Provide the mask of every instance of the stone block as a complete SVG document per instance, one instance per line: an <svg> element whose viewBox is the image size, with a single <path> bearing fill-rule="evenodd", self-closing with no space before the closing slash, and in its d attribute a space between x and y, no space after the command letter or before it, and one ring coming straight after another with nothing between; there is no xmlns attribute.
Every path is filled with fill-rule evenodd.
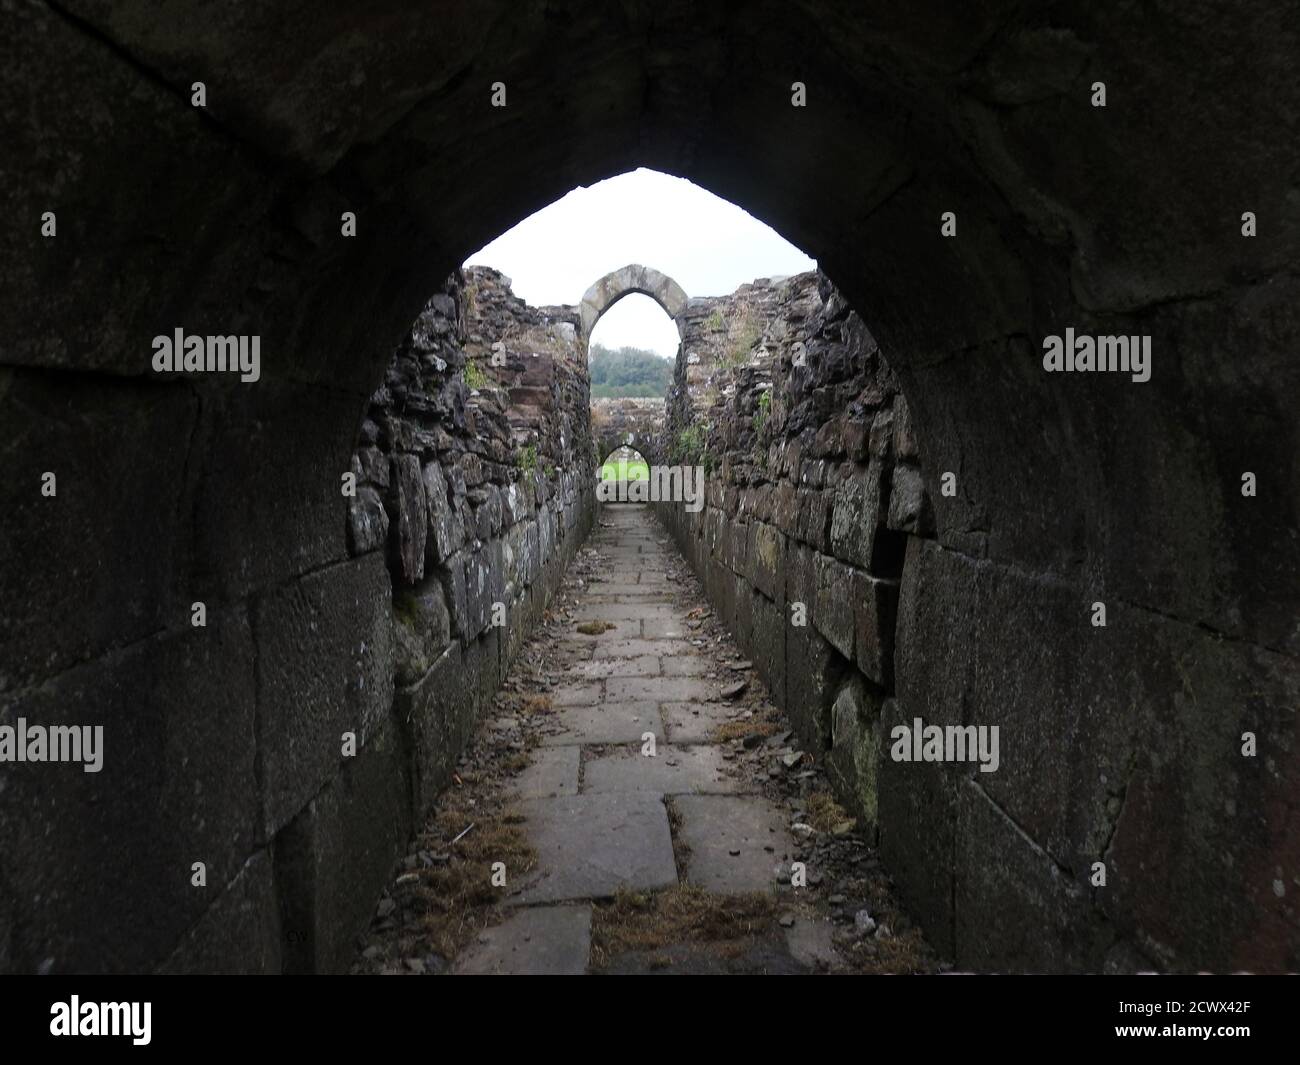
<svg viewBox="0 0 1300 1065"><path fill-rule="evenodd" d="M928 536L933 530L933 516L921 471L917 466L900 464L894 468L887 519L888 529Z"/></svg>
<svg viewBox="0 0 1300 1065"><path fill-rule="evenodd" d="M460 518L452 504L447 482L440 465L435 462L426 464L422 471L423 492L427 510L426 567L430 570L441 565L464 544L464 530Z"/></svg>
<svg viewBox="0 0 1300 1065"><path fill-rule="evenodd" d="M459 550L447 558L437 571L437 577L443 585L449 612L452 634L463 642L474 634L471 629L466 571L469 564L470 552L466 550Z"/></svg>
<svg viewBox="0 0 1300 1065"><path fill-rule="evenodd" d="M750 656L778 706L784 706L787 698L785 661L786 657L786 636L789 623L789 610L783 604L770 602L764 597L756 596L753 605L753 636Z"/></svg>
<svg viewBox="0 0 1300 1065"><path fill-rule="evenodd" d="M854 656L860 669L875 683L884 687L891 687L893 683L894 632L899 590L899 582L892 580L879 579L855 570L851 575L850 600L852 605L854 636Z"/></svg>
<svg viewBox="0 0 1300 1065"><path fill-rule="evenodd" d="M954 941L953 897L955 836L957 831L955 790L959 778L939 763L894 762L890 756L892 730L899 725L912 725L912 717L897 700L889 699L882 706L880 725L882 751L878 782L878 832L880 855L910 914L920 922L931 945L944 956L952 957Z"/></svg>
<svg viewBox="0 0 1300 1065"><path fill-rule="evenodd" d="M747 565L746 572L756 589L771 600L778 601L784 599L785 538L775 526L759 522L752 522L749 526L749 543L747 549Z"/></svg>
<svg viewBox="0 0 1300 1065"><path fill-rule="evenodd" d="M826 760L826 768L838 795L858 820L858 826L870 839L878 824L878 773L882 750L880 727L881 696L871 690L858 678L852 676L840 689L831 708L831 747Z"/></svg>
<svg viewBox="0 0 1300 1065"><path fill-rule="evenodd" d="M839 680L847 665L830 644L810 626L792 626L787 630L786 651L786 710L791 723L805 745L818 756L829 748L831 743L830 709Z"/></svg>
<svg viewBox="0 0 1300 1065"><path fill-rule="evenodd" d="M361 745L390 711L394 689L391 585L382 557L372 554L312 573L257 599L253 609L253 631L257 644L258 712L266 833L269 838L294 816L342 764L342 733L355 732Z"/></svg>
<svg viewBox="0 0 1300 1065"><path fill-rule="evenodd" d="M379 493L371 486L363 486L357 489L357 497L348 503L348 549L351 554L358 555L385 548L389 533L389 518Z"/></svg>
<svg viewBox="0 0 1300 1065"><path fill-rule="evenodd" d="M955 960L959 966L983 970L1056 973L1101 971L1105 949L1114 934L1102 929L1096 913L1090 909L1087 893L999 809L975 781L967 779L957 785L957 817L955 885Z"/></svg>
<svg viewBox="0 0 1300 1065"><path fill-rule="evenodd" d="M362 748L292 822L280 831L274 843L275 874L280 893L286 973L344 973L356 956L356 937L367 928L377 900L412 831L409 759L400 731L391 724L377 730Z"/></svg>
<svg viewBox="0 0 1300 1065"><path fill-rule="evenodd" d="M475 709L471 690L464 686L464 651L459 643L452 643L424 677L414 685L396 692L394 700L395 717L408 734L412 754L414 807L417 817L424 816L441 790L449 781L459 755L472 732L475 721Z"/></svg>
<svg viewBox="0 0 1300 1065"><path fill-rule="evenodd" d="M405 584L414 584L424 576L426 538L428 527L428 513L418 455L400 454L392 457L392 481L386 503L390 519L390 546L395 570Z"/></svg>
<svg viewBox="0 0 1300 1065"><path fill-rule="evenodd" d="M0 482L0 594L0 692L20 687L187 619L190 600L180 601L172 589L184 583L181 574L189 541L173 524L186 496L186 450L176 444L191 437L198 417L197 399L188 393L114 380L80 380L76 377L0 369L0 455L5 473ZM45 471L56 473L55 497L40 494ZM106 521L127 499L133 501L125 520Z"/></svg>
<svg viewBox="0 0 1300 1065"><path fill-rule="evenodd" d="M884 470L879 459L873 457L867 466L855 466L852 473L835 488L830 535L831 553L837 558L863 570L870 570L872 563L872 553L877 527L881 522L881 482Z"/></svg>
<svg viewBox="0 0 1300 1065"><path fill-rule="evenodd" d="M2 878L13 906L9 964L17 971L34 972L44 964L54 973L147 972L170 953L239 873L256 846L259 822L256 758L254 642L244 613L209 611L208 626L150 639L63 673L38 687L0 697L0 724L102 726L99 771L86 773L81 763L13 762L0 767L0 854L4 855ZM208 887L191 886L193 862L204 862Z"/></svg>
<svg viewBox="0 0 1300 1065"><path fill-rule="evenodd" d="M281 972L283 946L278 901L275 890L272 861L269 853L264 850L255 853L220 894L195 925L188 930L177 947L157 971L164 974L275 974Z"/></svg>
<svg viewBox="0 0 1300 1065"><path fill-rule="evenodd" d="M394 677L396 685L404 687L414 684L424 676L443 652L451 639L450 615L447 606L444 587L436 577L426 578L416 589L399 589L394 593L393 614Z"/></svg>
<svg viewBox="0 0 1300 1065"><path fill-rule="evenodd" d="M817 553L813 560L815 579L815 597L810 619L815 627L845 659L852 660L855 654L854 629L855 612L853 576L855 570L833 558Z"/></svg>
<svg viewBox="0 0 1300 1065"><path fill-rule="evenodd" d="M351 468L352 433L360 415L358 398L352 394L265 378L252 387L232 387L215 424L201 436L203 453L210 457L196 492L191 522L195 537L193 598L233 600L347 557L346 526L342 510L341 475ZM301 464L270 457L311 455L311 469L336 472L314 476L305 475ZM231 506L231 500L254 500L254 505Z"/></svg>

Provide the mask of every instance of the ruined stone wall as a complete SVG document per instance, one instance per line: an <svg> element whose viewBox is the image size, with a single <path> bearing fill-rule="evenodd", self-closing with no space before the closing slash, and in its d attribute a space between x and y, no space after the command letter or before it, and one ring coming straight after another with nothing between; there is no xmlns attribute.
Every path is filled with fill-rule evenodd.
<svg viewBox="0 0 1300 1065"><path fill-rule="evenodd" d="M930 506L918 471L905 400L866 328L822 275L811 273L743 286L732 296L693 300L684 320L683 342L670 403L671 452L675 460L705 466L706 506L694 515L681 506L661 506L658 510L809 748L828 761L842 796L873 833L878 821L877 755L881 706L893 694L894 623L906 538L930 532Z"/></svg>
<svg viewBox="0 0 1300 1065"><path fill-rule="evenodd" d="M302 849L316 862L302 879L311 949L297 967L335 969L349 961L353 935L369 916L375 894L407 836L445 784L482 708L492 697L595 518L594 467L585 354L576 341L573 308L531 308L510 292L508 279L485 267L455 273L422 310L370 403L352 463L358 486L349 514L349 550L360 559L384 560L391 584L392 709L383 725L392 735L361 787L371 790L347 814L350 824L331 826L330 839ZM337 898L308 890L321 865L321 846L337 846L331 857L374 855L356 884L339 884Z"/></svg>
<svg viewBox="0 0 1300 1065"><path fill-rule="evenodd" d="M448 775L470 730L594 518L593 466L585 362L574 348L573 311L528 309L491 270L452 276L428 303L390 360L383 382L365 406L346 393L316 395L333 419L349 423L352 457L317 433L318 417L269 379L254 392L204 382L185 392L159 385L137 420L77 418L79 462L60 462L60 496L84 508L97 483L97 458L180 401L202 413L196 439L213 445L205 466L228 486L232 503L224 513L173 498L204 545L181 582L175 549L155 541L150 524L109 534L125 557L147 553L169 606L114 632L125 646L73 663L6 654L0 674L0 722L103 724L103 771L84 774L79 766L7 765L0 784L0 971L334 971L346 968L395 857ZM230 404L258 405L246 444L259 461L238 461L215 427ZM251 538L233 533L280 464L300 461L296 474L272 477L276 502ZM131 491L139 500L178 492L179 470L154 482L105 480L105 492ZM134 617L137 593L125 588L118 609Z"/></svg>
<svg viewBox="0 0 1300 1065"><path fill-rule="evenodd" d="M1269 956L1282 945L1254 939L1241 904L1259 891L1246 868L1251 841L1222 834L1189 776L1175 808L1134 782L1145 772L1164 776L1173 752L1233 807L1249 793L1256 763L1247 758L1230 768L1209 751L1232 745L1233 707L1248 671L1227 642L1207 651L1169 619L1151 619L1112 599L1106 627L1090 623L1100 591L1081 574L1031 572L988 559L986 523L961 494L961 468L919 453L912 412L868 330L824 277L810 274L743 287L734 296L690 302L669 412L672 455L707 469L706 508L694 515L679 505L660 505L659 513L814 756L823 760L842 798L878 838L885 864L933 942L963 965L1055 970L1190 967L1226 957ZM920 719L927 725L999 726L1000 765L986 773L974 763L900 762L890 757L891 729ZM1119 830L1160 842L1161 899L1133 890L1144 861ZM1284 702L1261 688L1256 712L1263 728ZM1205 915L1186 925L1170 919L1195 898ZM1111 890L1095 891L1097 863L1106 865Z"/></svg>

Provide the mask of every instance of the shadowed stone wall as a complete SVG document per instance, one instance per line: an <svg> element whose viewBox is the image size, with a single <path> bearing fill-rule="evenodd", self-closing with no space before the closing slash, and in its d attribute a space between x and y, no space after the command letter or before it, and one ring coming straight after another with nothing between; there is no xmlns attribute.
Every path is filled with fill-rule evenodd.
<svg viewBox="0 0 1300 1065"><path fill-rule="evenodd" d="M399 816L368 793L328 823L312 816L292 871L309 862L300 890L316 954L302 959L301 968L342 969L351 959L351 934L364 925L390 865L447 780L483 706L490 701L594 520L595 496L585 350L577 343L573 308L531 308L510 292L509 279L486 267L456 273L423 309L371 400L352 465L359 487L349 513L349 549L354 556L383 555L392 585L393 755L365 785L382 794L401 791L392 778L402 778L410 799ZM376 855L368 880L326 906L312 887L328 857L347 868L359 852Z"/></svg>
<svg viewBox="0 0 1300 1065"><path fill-rule="evenodd" d="M824 276L807 274L691 304L669 409L674 458L707 468L706 508L696 515L671 504L657 509L811 752L824 761L841 797L878 837L885 863L933 941L963 966L1087 970L1214 965L1229 957L1277 958L1287 941L1256 941L1248 858L1253 841L1233 839L1217 827L1264 767L1241 757L1239 729L1288 721L1287 670L1270 652L1216 639L1203 648L1185 627L1112 599L1105 629L1090 622L1098 587L1075 574L1031 574L988 558L987 531L942 490L942 471L918 434L913 414L872 335ZM902 762L891 758L891 729L920 717L925 724L998 725L1001 764L991 773L974 764ZM1133 888L1157 874L1134 840L1145 838L1185 881L1160 874L1149 895ZM1158 791L1172 750L1188 760L1175 797ZM1110 891L1094 887L1095 862L1105 863ZM1230 723L1222 715L1232 706L1253 708ZM1181 917L1194 899L1202 908L1194 922Z"/></svg>

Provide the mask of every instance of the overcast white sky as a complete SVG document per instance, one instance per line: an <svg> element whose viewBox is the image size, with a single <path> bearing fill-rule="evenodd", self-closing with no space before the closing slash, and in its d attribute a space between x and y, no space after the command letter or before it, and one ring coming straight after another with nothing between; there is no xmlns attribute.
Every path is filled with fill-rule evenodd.
<svg viewBox="0 0 1300 1065"><path fill-rule="evenodd" d="M514 293L533 305L578 303L588 287L609 272L633 262L653 267L675 279L690 296L723 295L756 278L797 273L815 268L815 262L745 211L683 179L643 168L573 191L523 221L466 260L466 265L489 265L510 276ZM631 294L601 317L591 340L612 348L627 345L653 349L668 358L676 354L677 328L650 298Z"/></svg>

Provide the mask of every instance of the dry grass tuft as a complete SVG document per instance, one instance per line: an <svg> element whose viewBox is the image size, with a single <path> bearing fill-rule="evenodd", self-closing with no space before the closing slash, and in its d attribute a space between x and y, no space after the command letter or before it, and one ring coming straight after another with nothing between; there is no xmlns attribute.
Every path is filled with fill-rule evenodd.
<svg viewBox="0 0 1300 1065"><path fill-rule="evenodd" d="M682 942L709 944L724 951L737 940L766 931L778 908L775 896L759 893L728 895L712 894L694 886L680 885L660 892L648 893L620 891L611 902L597 905L593 910L592 933L592 963L594 968L604 967L614 956L629 951L655 951Z"/></svg>
<svg viewBox="0 0 1300 1065"><path fill-rule="evenodd" d="M526 717L538 715L549 714L553 712L553 705L550 695L530 695L523 698L518 709L518 713Z"/></svg>
<svg viewBox="0 0 1300 1065"><path fill-rule="evenodd" d="M818 832L829 833L839 824L854 819L835 800L828 792L814 792L807 797L807 821Z"/></svg>
<svg viewBox="0 0 1300 1065"><path fill-rule="evenodd" d="M503 890L491 884L492 864L503 861L510 884L537 866L537 856L521 827L525 817L514 809L491 811L458 804L441 810L417 841L418 848L451 856L445 863L413 871L414 879L399 887L410 892L409 906L419 915L413 930L418 940L445 958L453 959L483 928L495 922ZM473 828L454 843L450 842L473 823Z"/></svg>
<svg viewBox="0 0 1300 1065"><path fill-rule="evenodd" d="M584 635L597 636L601 635L606 631L617 627L612 623L601 620L596 620L578 624L575 629Z"/></svg>

